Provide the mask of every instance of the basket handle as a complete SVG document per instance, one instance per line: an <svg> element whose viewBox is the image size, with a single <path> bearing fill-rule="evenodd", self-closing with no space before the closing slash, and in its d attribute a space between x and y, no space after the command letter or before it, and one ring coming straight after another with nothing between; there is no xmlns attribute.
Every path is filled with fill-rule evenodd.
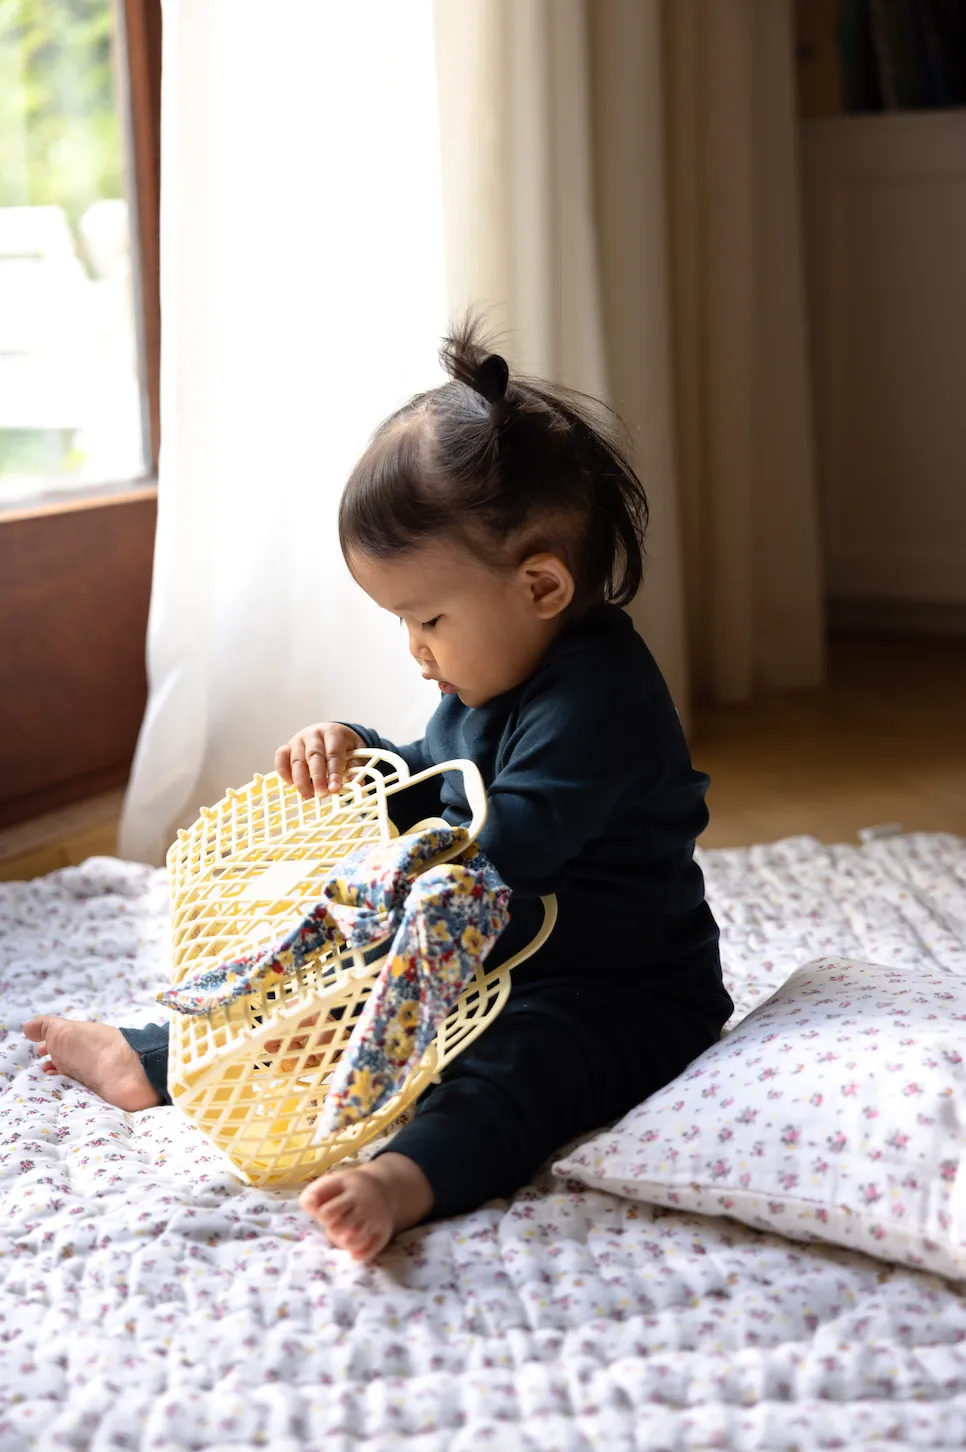
<svg viewBox="0 0 966 1452"><path fill-rule="evenodd" d="M378 757L389 760L399 773L400 780L386 791L387 798L409 787L450 771L460 771L463 777L465 794L471 813L471 820L467 830L469 843L474 842L484 827L487 816L487 799L482 777L475 763L467 759L458 759L435 765L413 776L409 776L404 762L395 754L380 750L356 750L351 755L371 761ZM542 923L531 942L500 967L511 969L531 956L542 947L549 937L557 920L557 899L553 894L541 898L544 915ZM433 857L423 869L441 864L465 851L468 842L462 842Z"/></svg>
<svg viewBox="0 0 966 1452"><path fill-rule="evenodd" d="M558 912L556 895L548 895L540 899L544 914L542 924L533 938L524 948L500 965L501 970L511 970L537 952L547 941L556 923Z"/></svg>
<svg viewBox="0 0 966 1452"><path fill-rule="evenodd" d="M434 858L426 866L437 865L463 852L469 844L475 842L484 827L487 816L486 790L478 767L469 759L457 759L432 766L415 775L410 776L403 760L395 754L379 749L362 749L351 752L350 757L373 763L377 760L386 760L396 769L399 779L386 789L386 798L437 776L454 770L462 773L464 790L472 818L466 828L467 836L466 840Z"/></svg>
<svg viewBox="0 0 966 1452"><path fill-rule="evenodd" d="M475 841L483 829L487 818L487 801L485 788L478 768L471 760L455 759L448 762L435 765L401 782L386 794L389 795L448 772L459 771L462 775L465 794L471 814L471 820L467 827L467 841L461 850L465 850L465 846Z"/></svg>

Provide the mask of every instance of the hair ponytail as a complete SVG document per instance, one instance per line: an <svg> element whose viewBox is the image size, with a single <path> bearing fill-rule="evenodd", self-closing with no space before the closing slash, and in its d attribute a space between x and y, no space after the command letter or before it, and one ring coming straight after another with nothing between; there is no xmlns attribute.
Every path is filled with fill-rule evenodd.
<svg viewBox="0 0 966 1452"><path fill-rule="evenodd" d="M477 321L471 315L443 341L439 358L451 381L413 399L380 427L345 487L338 518L343 552L383 557L447 534L496 565L512 565L540 549L560 554L575 577L574 609L579 611L599 602L627 605L641 586L648 510L645 492L633 468L615 416L593 398L534 379L511 377L505 358L484 346Z"/></svg>
<svg viewBox="0 0 966 1452"><path fill-rule="evenodd" d="M439 355L442 366L452 379L464 384L482 397L492 409L499 411L506 395L509 382L509 368L504 358L499 354L486 351L476 337L474 320L469 316L443 340Z"/></svg>

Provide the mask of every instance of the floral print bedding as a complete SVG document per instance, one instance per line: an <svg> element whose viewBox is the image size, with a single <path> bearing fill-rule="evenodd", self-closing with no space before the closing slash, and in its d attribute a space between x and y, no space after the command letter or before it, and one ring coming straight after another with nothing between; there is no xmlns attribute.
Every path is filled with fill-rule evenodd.
<svg viewBox="0 0 966 1452"><path fill-rule="evenodd" d="M957 1284L838 1248L802 1246L752 1228L575 1188L547 1173L509 1202L406 1234L373 1265L362 1269L331 1248L290 1196L242 1187L192 1126L170 1108L131 1115L109 1107L76 1084L42 1075L19 1027L36 1010L131 1023L147 1018L167 977L164 875L132 864L99 858L32 883L0 885L0 1452L33 1448L328 1452L635 1452L639 1449L959 1448L966 1444L966 1303ZM727 981L743 1014L770 995L798 966L829 956L965 973L966 843L951 837L918 835L831 849L808 839L701 855L723 937Z"/></svg>

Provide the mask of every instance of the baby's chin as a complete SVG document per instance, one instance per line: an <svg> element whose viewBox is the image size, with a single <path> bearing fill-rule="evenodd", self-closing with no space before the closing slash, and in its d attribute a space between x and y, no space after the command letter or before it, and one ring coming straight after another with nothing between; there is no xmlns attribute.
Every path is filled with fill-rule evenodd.
<svg viewBox="0 0 966 1452"><path fill-rule="evenodd" d="M448 694L455 694L463 705L469 708L478 708L486 705L500 696L503 691L479 687L475 688L461 686L452 689Z"/></svg>
<svg viewBox="0 0 966 1452"><path fill-rule="evenodd" d="M472 688L458 687L449 687L449 689L441 691L444 696L456 696L462 704L468 707L477 707L485 704L491 698L485 693Z"/></svg>

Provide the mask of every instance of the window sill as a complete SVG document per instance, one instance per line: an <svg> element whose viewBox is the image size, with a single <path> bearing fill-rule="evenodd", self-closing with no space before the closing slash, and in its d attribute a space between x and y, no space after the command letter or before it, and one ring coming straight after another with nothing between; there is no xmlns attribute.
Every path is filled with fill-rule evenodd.
<svg viewBox="0 0 966 1452"><path fill-rule="evenodd" d="M0 506L0 528L4 524L114 505L135 503L156 498L158 482L153 477L114 486L95 485L66 494L38 494L35 498Z"/></svg>

